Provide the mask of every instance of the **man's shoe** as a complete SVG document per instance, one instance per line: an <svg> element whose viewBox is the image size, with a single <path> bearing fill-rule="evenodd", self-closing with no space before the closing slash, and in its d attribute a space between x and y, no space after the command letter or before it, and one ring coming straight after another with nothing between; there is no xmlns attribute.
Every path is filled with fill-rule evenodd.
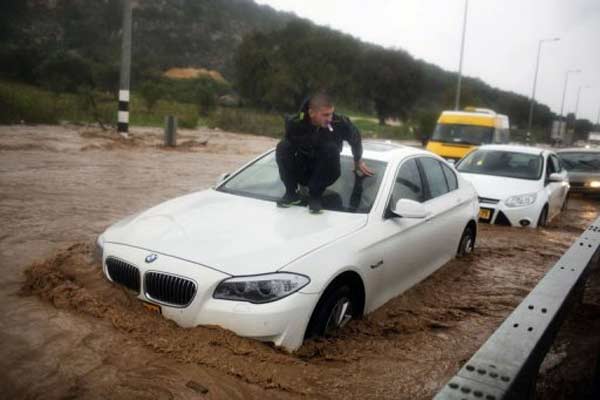
<svg viewBox="0 0 600 400"><path fill-rule="evenodd" d="M321 213L322 211L323 206L322 208L321 198L319 197L315 197L311 196L309 199L309 209L310 213L317 214Z"/></svg>
<svg viewBox="0 0 600 400"><path fill-rule="evenodd" d="M278 207L287 208L301 203L301 199L298 195L297 193L288 193L286 192L284 196L276 202Z"/></svg>

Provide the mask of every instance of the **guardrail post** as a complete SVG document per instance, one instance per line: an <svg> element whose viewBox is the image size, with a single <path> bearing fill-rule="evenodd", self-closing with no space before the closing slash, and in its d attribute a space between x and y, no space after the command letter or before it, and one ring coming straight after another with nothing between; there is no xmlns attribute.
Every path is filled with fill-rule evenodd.
<svg viewBox="0 0 600 400"><path fill-rule="evenodd" d="M167 116L165 120L164 142L165 146L176 147L176 140L177 122L176 117L172 116Z"/></svg>

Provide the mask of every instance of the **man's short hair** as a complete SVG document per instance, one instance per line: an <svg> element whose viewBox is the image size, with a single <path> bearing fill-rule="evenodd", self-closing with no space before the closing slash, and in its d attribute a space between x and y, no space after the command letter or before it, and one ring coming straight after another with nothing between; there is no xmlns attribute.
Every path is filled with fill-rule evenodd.
<svg viewBox="0 0 600 400"><path fill-rule="evenodd" d="M333 102L331 98L328 94L323 92L319 92L310 98L309 103L309 105L308 105L310 109L317 110L324 107L333 107Z"/></svg>

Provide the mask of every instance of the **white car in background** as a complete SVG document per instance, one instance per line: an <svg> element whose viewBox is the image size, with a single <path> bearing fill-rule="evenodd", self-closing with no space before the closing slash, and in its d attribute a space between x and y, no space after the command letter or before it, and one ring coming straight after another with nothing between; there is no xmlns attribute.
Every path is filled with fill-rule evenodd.
<svg viewBox="0 0 600 400"><path fill-rule="evenodd" d="M480 221L503 225L530 227L544 226L566 207L569 186L568 175L555 153L549 150L526 146L508 145L484 145L472 151L456 164L456 168L464 178L472 183L479 194L480 210Z"/></svg>
<svg viewBox="0 0 600 400"><path fill-rule="evenodd" d="M97 240L104 273L109 280L130 289L136 297L183 327L191 327L203 324L218 325L240 335L274 343L291 351L297 349L306 337L329 334L350 320L372 311L425 278L458 254L468 254L474 246L479 208L475 190L441 158L423 150L385 143L365 142L363 158L376 175L362 178L354 173L352 155L347 147L341 152L342 175L323 195L323 214L311 215L305 206L277 208L275 202L284 193L273 151L269 151L219 182L215 188L179 197L121 221L108 228Z"/></svg>

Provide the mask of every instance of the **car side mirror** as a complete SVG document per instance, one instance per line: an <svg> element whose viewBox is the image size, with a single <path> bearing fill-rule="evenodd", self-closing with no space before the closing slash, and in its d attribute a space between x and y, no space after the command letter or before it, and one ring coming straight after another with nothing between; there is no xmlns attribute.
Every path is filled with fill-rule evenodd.
<svg viewBox="0 0 600 400"><path fill-rule="evenodd" d="M562 182L565 180L560 173L551 173L548 179L549 182Z"/></svg>
<svg viewBox="0 0 600 400"><path fill-rule="evenodd" d="M421 219L426 217L430 214L424 205L420 203L413 200L407 199L399 199L396 203L391 212L397 216L407 218L414 218Z"/></svg>
<svg viewBox="0 0 600 400"><path fill-rule="evenodd" d="M230 176L230 173L222 173L217 179L215 183L215 187L218 186L225 180Z"/></svg>

